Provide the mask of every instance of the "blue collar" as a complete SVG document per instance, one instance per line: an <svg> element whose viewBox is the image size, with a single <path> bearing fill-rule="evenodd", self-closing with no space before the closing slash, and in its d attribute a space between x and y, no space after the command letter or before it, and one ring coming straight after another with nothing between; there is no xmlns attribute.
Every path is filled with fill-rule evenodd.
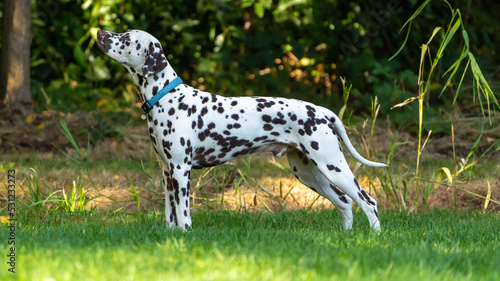
<svg viewBox="0 0 500 281"><path fill-rule="evenodd" d="M178 77L175 79L161 90L149 100L143 103L141 107L145 114L149 114L148 113L158 101L171 91L180 84L182 83L182 80Z"/></svg>

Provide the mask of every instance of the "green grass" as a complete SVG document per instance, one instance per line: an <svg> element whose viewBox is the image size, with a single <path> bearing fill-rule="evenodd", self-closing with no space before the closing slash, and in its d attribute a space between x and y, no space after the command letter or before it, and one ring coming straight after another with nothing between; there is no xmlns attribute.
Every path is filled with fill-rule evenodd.
<svg viewBox="0 0 500 281"><path fill-rule="evenodd" d="M380 234L370 231L363 213L355 212L354 231L342 232L340 216L336 211L309 212L299 211L266 214L222 211L212 212L200 211L193 215L193 229L187 232L166 229L162 213L141 214L99 213L92 216L67 215L60 213L37 215L34 210L21 216L16 238L17 266L15 275L8 272L4 264L0 273L0 281L10 277L19 280L385 280L500 280L500 242L498 236L500 229L500 216L490 213L485 215L471 212L455 213L440 211L409 215L395 212L381 212L383 230ZM7 231L3 226L0 235L0 253L7 253Z"/></svg>

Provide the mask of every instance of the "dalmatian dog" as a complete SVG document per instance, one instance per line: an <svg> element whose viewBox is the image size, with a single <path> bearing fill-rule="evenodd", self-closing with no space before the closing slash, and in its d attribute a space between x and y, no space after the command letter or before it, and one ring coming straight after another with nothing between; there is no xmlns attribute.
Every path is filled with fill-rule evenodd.
<svg viewBox="0 0 500 281"><path fill-rule="evenodd" d="M139 92L147 120L149 134L155 150L161 160L166 201L165 210L166 220L168 227L180 227L186 230L191 227L190 204L190 170L218 165L243 155L258 152L271 152L277 157L286 155L293 173L300 182L330 200L341 213L344 230L352 229L353 218L351 205L353 199L366 215L372 229L379 231L380 225L376 201L362 189L350 169L342 151L340 139L351 155L361 163L372 167L383 167L387 165L366 160L353 147L339 118L329 109L299 100L274 97L225 97L202 91L183 83L165 57L160 41L146 32L138 30L130 30L124 33L116 33L100 30L96 33L98 46L107 55L127 68Z"/></svg>

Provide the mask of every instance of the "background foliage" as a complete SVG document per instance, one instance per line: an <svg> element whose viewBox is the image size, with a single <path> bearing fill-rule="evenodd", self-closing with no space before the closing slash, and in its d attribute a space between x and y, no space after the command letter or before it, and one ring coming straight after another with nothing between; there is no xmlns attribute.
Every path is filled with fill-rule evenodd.
<svg viewBox="0 0 500 281"><path fill-rule="evenodd" d="M422 1L371 1L255 0L176 0L164 1L142 0L55 0L43 1L33 0L32 19L32 90L37 110L51 107L61 111L90 110L99 107L110 108L129 107L137 102L135 91L123 67L102 54L95 44L95 32L100 29L122 32L128 29L147 30L161 41L170 61L184 81L196 87L229 96L248 95L271 95L303 99L323 105L337 111L343 105L341 77L346 77L349 84L353 84L349 104L357 115L369 114L371 100L376 95L381 105L380 115L387 114L391 106L415 94L420 51L419 46L429 38L434 26L445 25L449 22L449 10L441 0L427 6L419 20L414 23L407 46L397 58L389 62L388 58L396 52L404 40L405 32L397 32ZM491 0L471 1L452 1L451 6L460 7L470 38L471 48L495 89L498 72L498 53L494 42L498 42L500 26L495 12L500 4ZM446 93L450 97L426 102L434 106L427 110L426 118L435 118L448 112L456 86L452 85ZM403 110L395 110L391 116L393 124L415 123L417 105L411 105ZM437 78L459 57L463 43L456 41L452 45L437 72ZM472 104L471 84L460 89ZM458 104L464 114L477 114L469 111L469 104ZM438 92L447 80L438 79L433 87ZM430 95L433 100L439 95Z"/></svg>

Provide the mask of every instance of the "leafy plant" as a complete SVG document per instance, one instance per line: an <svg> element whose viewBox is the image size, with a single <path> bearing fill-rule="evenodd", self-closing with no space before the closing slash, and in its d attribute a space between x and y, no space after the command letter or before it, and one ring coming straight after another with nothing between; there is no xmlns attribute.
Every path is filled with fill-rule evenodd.
<svg viewBox="0 0 500 281"><path fill-rule="evenodd" d="M415 174L418 178L420 157L425 143L422 145L422 133L425 96L431 92L431 86L435 73L436 68L443 58L445 49L447 48L451 40L460 27L462 30L462 36L465 44L460 56L451 67L447 70L443 76L450 72L448 79L442 90L440 95L445 91L457 72L462 61L467 58L468 60L457 89L453 103L456 102L465 74L470 64L474 75L473 80L474 85L473 90L474 95L478 99L480 107L484 116L484 107L481 96L486 99L487 111L491 121L491 113L490 109L492 104L500 108L500 106L492 90L481 71L472 52L469 49L469 37L462 20L461 14L459 9L454 10L446 0L442 0L449 6L452 17L446 30L439 26L435 28L427 43L421 45L421 51L418 82L418 94L393 107L402 107L416 100L418 101L419 109L419 119L417 162ZM426 0L403 26L402 29L408 24L408 29L405 41L401 47L391 59L398 55L405 46L409 36L412 22L422 11L431 0ZM430 47L431 43L435 37L440 31L442 36L439 47L433 59ZM426 71L426 62L430 64L430 69Z"/></svg>
<svg viewBox="0 0 500 281"><path fill-rule="evenodd" d="M430 130L425 141L422 136L424 123L423 118L425 110L424 101L426 100L426 96L431 94L432 81L434 81L438 65L442 63L445 52L451 41L460 29L464 45L460 56L445 72L443 76L448 75L448 79L439 96L443 94L457 74L462 61L466 60L466 65L458 84L452 104L456 103L465 74L469 67L472 69L473 77L473 97L479 101L479 105L484 116L486 116L485 111L485 106L491 124L491 118L492 106L500 107L495 95L483 74L469 46L469 35L465 29L460 10L452 8L446 0L442 0L450 7L451 19L446 29L439 26L434 28L434 30L427 42L421 45L421 50L418 80L418 92L416 96L409 98L393 107L404 107L414 101L418 101L418 139L417 154L415 176L415 199L417 202L420 185L425 185L429 180L420 177L419 171L421 155L432 132ZM479 160L485 156L487 152L500 150L499 141L494 142L480 157L469 163L469 159L473 156L478 146L481 136L479 136L459 170L454 169L453 174L448 167L441 167L435 175L433 180L434 184L427 184L423 190L422 203L426 206L427 199L432 191L442 184L442 176L446 175L444 182L448 182L449 186L452 187L453 179L469 168L476 164ZM401 47L391 59L400 53L408 41L412 24L417 17L431 1L427 0L414 13L403 26L401 30L408 26L408 29L404 43ZM431 43L441 33L441 39L439 42L439 46L434 55L431 49ZM419 205L416 201L415 208ZM452 140L454 144L454 138L452 134Z"/></svg>
<svg viewBox="0 0 500 281"><path fill-rule="evenodd" d="M61 210L68 214L87 214L92 215L98 205L90 206L89 203L96 197L89 198L86 191L82 185L78 180L73 182L71 189L71 193L67 194L64 188L50 192L51 188L46 183L45 186L49 192L47 196L42 192L41 185L36 169L30 168L31 173L26 180L26 185L30 196L29 201L23 199L24 208L29 209L35 207L42 207L44 211L52 211L60 209Z"/></svg>
<svg viewBox="0 0 500 281"><path fill-rule="evenodd" d="M26 179L26 185L28 189L28 192L31 197L31 201L35 203L37 202L41 202L42 200L43 195L41 190L40 183L38 179L38 175L35 169L31 168L32 175L29 175Z"/></svg>
<svg viewBox="0 0 500 281"><path fill-rule="evenodd" d="M89 203L95 198L88 198L85 190L82 184L77 181L73 181L71 192L70 194L66 194L65 188L60 191L61 195L60 195L58 200L52 201L58 203L63 210L68 214L88 214L92 215L95 210L97 206L97 204L90 208Z"/></svg>

